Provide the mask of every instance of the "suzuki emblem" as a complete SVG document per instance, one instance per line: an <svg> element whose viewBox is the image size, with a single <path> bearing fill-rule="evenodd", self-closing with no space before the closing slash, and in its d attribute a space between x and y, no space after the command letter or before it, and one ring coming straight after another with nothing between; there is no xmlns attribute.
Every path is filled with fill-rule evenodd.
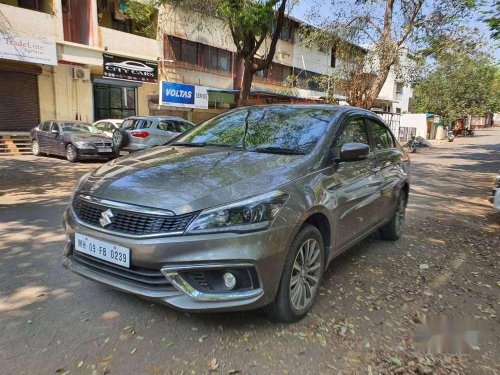
<svg viewBox="0 0 500 375"><path fill-rule="evenodd" d="M113 221L114 215L110 208L107 210L102 212L99 221L102 227L105 227L110 225Z"/></svg>

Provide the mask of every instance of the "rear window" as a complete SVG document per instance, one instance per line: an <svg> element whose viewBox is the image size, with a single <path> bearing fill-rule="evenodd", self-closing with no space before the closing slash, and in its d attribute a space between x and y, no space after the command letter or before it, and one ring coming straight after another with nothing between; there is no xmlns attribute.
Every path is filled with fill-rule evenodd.
<svg viewBox="0 0 500 375"><path fill-rule="evenodd" d="M127 130L135 130L139 129L150 128L152 124L152 121L148 120L138 119L126 119L128 120L124 120L121 126L122 129Z"/></svg>

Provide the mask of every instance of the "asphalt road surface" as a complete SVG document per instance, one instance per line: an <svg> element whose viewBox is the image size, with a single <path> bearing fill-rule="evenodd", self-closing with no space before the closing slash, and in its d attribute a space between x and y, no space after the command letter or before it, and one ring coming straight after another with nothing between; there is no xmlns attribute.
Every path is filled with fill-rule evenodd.
<svg viewBox="0 0 500 375"><path fill-rule="evenodd" d="M500 315L499 290L500 216L487 200L492 188L494 175L500 170L500 132L498 128L478 132L475 138L461 138L412 154L412 185L404 237L395 243L381 241L375 234L335 260L325 273L320 294L310 314L299 323L287 325L270 322L262 311L220 314L187 314L122 293L74 275L61 266L64 239L61 217L78 177L100 164L91 162L72 165L59 157L0 157L0 374L204 374L210 372L224 374L409 374L498 374L500 370ZM472 339L453 346L444 338L434 337L425 350L416 341L430 338L417 329L425 321L453 322L453 317L463 317L458 326L470 328ZM459 342L464 336L457 335L454 342ZM474 330L480 335L476 342Z"/></svg>

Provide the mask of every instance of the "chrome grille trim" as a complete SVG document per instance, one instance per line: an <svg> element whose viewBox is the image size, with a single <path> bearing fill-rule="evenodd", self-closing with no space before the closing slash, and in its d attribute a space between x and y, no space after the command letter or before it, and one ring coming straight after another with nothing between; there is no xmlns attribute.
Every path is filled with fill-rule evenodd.
<svg viewBox="0 0 500 375"><path fill-rule="evenodd" d="M117 202L107 201L92 197L79 195L71 202L71 213L74 219L80 224L98 231L124 237L135 238L149 238L182 235L191 222L195 219L199 212L194 212L180 215L176 215L168 211L151 209L151 212L142 206L134 206ZM101 213L109 208L113 209L115 216L113 223L106 228L99 226L99 218ZM134 208L140 208L135 211L131 210ZM111 205L105 204L109 202L113 203ZM157 215L159 211L163 215Z"/></svg>

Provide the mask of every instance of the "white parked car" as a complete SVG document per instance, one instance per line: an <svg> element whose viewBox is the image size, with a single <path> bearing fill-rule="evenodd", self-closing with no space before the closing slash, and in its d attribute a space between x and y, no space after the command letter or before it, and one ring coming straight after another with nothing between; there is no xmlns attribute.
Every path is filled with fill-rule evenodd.
<svg viewBox="0 0 500 375"><path fill-rule="evenodd" d="M121 119L103 119L95 122L93 125L98 129L105 135L108 137L113 138L113 134L117 128L118 130L123 122L123 120Z"/></svg>

